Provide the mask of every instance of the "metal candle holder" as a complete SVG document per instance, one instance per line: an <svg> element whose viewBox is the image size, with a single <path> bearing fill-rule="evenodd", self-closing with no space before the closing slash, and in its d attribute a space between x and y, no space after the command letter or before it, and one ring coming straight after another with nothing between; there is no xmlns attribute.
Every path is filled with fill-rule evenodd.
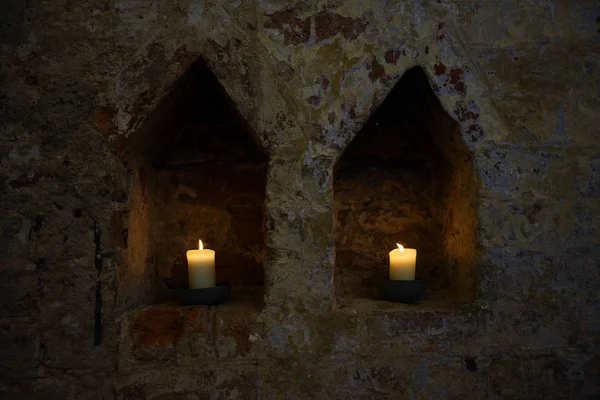
<svg viewBox="0 0 600 400"><path fill-rule="evenodd" d="M230 285L225 283L216 283L218 284L214 287L195 289L191 289L188 287L174 289L182 302L186 305L214 305L224 303L229 298L230 292Z"/></svg>
<svg viewBox="0 0 600 400"><path fill-rule="evenodd" d="M414 280L399 280L381 279L377 281L377 288L382 299L393 302L410 303L414 303L419 301L424 293L426 288L426 281L418 279Z"/></svg>

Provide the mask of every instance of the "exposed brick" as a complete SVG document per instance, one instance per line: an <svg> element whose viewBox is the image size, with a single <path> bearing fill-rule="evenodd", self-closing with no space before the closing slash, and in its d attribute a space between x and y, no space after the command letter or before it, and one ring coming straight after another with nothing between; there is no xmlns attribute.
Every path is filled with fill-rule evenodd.
<svg viewBox="0 0 600 400"><path fill-rule="evenodd" d="M150 308L144 310L137 315L132 326L131 332L135 337L135 346L147 346L163 348L173 347L177 344L183 333L184 325L183 315L179 309L171 307L159 308Z"/></svg>
<svg viewBox="0 0 600 400"><path fill-rule="evenodd" d="M258 333L257 322L258 312L250 310L231 310L226 307L216 309L215 322L215 333L217 354L219 358L231 358L247 356L251 352L252 344L251 336Z"/></svg>
<svg viewBox="0 0 600 400"><path fill-rule="evenodd" d="M319 42L340 34L346 39L354 40L366 29L367 23L361 19L353 19L349 17L345 17L327 10L316 13L314 20L316 38ZM311 18L301 18L302 10L298 8L290 8L268 15L269 19L265 22L264 27L270 29L276 29L283 32L284 38L286 44L298 44L306 42L310 39L311 22Z"/></svg>
<svg viewBox="0 0 600 400"><path fill-rule="evenodd" d="M131 325L130 332L133 338L133 353L137 358L146 359L162 359L169 358L177 352L191 355L211 353L209 341L206 340L209 333L208 312L208 306L195 306L191 307L173 306L156 306L144 309L136 314Z"/></svg>
<svg viewBox="0 0 600 400"><path fill-rule="evenodd" d="M323 11L315 14L315 30L318 42L328 38L333 37L339 33L346 39L352 40L356 39L359 35L365 31L367 24L366 22L360 19L353 19L349 17L344 17L328 11Z"/></svg>
<svg viewBox="0 0 600 400"><path fill-rule="evenodd" d="M399 60L400 54L401 54L399 50L388 50L385 55L385 59L388 64L396 65L398 58Z"/></svg>
<svg viewBox="0 0 600 400"><path fill-rule="evenodd" d="M116 135L117 131L116 127L113 121L113 118L116 113L116 110L111 108L111 109L94 114L94 120L97 126L100 131L105 137L110 138Z"/></svg>
<svg viewBox="0 0 600 400"><path fill-rule="evenodd" d="M372 82L374 82L381 78L385 75L385 68L380 64L379 63L375 57L372 57L372 58L369 64L370 74L369 72L369 77Z"/></svg>
<svg viewBox="0 0 600 400"><path fill-rule="evenodd" d="M264 27L268 29L275 29L283 32L284 38L286 44L296 44L308 41L310 34L310 18L302 19L297 16L302 12L299 8L290 8L268 15L268 20L264 23Z"/></svg>

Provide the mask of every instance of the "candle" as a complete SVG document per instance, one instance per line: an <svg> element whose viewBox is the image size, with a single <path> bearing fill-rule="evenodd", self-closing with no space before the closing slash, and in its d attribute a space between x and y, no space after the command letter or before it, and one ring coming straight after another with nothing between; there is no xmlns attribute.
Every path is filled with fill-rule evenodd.
<svg viewBox="0 0 600 400"><path fill-rule="evenodd" d="M415 249L405 248L402 245L398 244L398 249L393 250L389 253L390 261L390 280L415 280L415 269L417 252Z"/></svg>
<svg viewBox="0 0 600 400"><path fill-rule="evenodd" d="M188 265L189 285L190 289L195 289L213 287L215 286L215 251L208 249L203 249L203 245L201 240L199 240L199 250L188 250L186 254Z"/></svg>

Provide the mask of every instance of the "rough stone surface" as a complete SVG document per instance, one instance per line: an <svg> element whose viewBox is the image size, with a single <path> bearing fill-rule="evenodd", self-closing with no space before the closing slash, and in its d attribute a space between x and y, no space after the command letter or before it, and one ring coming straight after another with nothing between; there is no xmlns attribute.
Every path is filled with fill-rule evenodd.
<svg viewBox="0 0 600 400"><path fill-rule="evenodd" d="M0 290L0 397L10 399L229 399L384 398L396 399L565 398L600 398L600 284L597 261L600 257L600 157L598 103L600 80L600 7L595 0L490 1L464 0L390 2L364 1L130 1L59 1L43 2L7 1L0 4ZM450 277L458 283L474 278L474 299L460 305L443 296L410 306L357 298L339 309L336 303L336 235L334 213L334 164L408 68L421 66L446 112L456 121L463 143L473 155L473 174L459 179L476 181L475 219L477 275ZM268 157L264 190L264 260L254 257L264 274L264 306L243 296L217 308L156 304L157 282L165 277L152 257L156 211L150 204L169 191L155 188L157 176L139 143L151 143L156 112L194 62L203 58Z"/></svg>

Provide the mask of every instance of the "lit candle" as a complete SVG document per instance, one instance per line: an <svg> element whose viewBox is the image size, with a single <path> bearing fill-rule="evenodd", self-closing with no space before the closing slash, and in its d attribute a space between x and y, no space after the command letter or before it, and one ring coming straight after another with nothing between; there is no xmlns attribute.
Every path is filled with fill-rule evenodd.
<svg viewBox="0 0 600 400"><path fill-rule="evenodd" d="M199 250L188 250L186 254L188 264L189 286L190 289L195 289L213 287L215 286L215 251L208 249L203 249L203 245L201 240L199 240Z"/></svg>
<svg viewBox="0 0 600 400"><path fill-rule="evenodd" d="M415 249L405 248L402 245L398 244L398 249L393 250L389 253L390 261L390 280L415 280L415 271L417 251Z"/></svg>

